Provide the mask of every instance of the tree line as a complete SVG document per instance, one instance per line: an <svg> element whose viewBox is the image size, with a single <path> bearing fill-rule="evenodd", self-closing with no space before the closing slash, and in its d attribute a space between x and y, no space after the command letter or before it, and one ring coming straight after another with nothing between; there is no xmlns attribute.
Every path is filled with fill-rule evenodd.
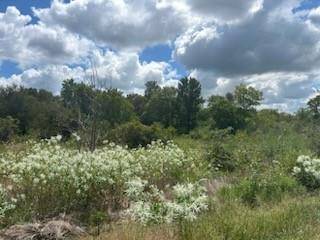
<svg viewBox="0 0 320 240"><path fill-rule="evenodd" d="M257 108L263 100L263 93L252 87L241 84L235 88L234 92L228 93L224 96L214 95L210 97L205 101L202 96L200 83L196 78L185 77L180 80L177 87L162 87L155 81L146 82L144 95L134 94L125 95L117 89L100 89L90 84L78 83L72 79L64 80L61 93L58 97L45 90L13 86L0 88L0 140L6 142L17 136L33 136L37 138L48 138L59 134L68 139L73 133L77 132L86 140L85 144L94 149L97 143L103 139L109 139L113 141L120 141L135 148L138 144L147 144L151 140L159 138L169 138L176 134L188 134L196 128L205 126L211 129L228 129L232 132L248 128L253 119L257 118ZM320 119L320 94L309 101L307 106L290 117L311 120ZM269 113L282 115L270 109Z"/></svg>

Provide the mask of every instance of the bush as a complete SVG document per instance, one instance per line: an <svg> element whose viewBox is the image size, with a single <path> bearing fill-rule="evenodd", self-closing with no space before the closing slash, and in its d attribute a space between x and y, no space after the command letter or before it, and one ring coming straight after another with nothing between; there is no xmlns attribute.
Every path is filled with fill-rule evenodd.
<svg viewBox="0 0 320 240"><path fill-rule="evenodd" d="M206 149L206 157L207 161L211 164L212 168L217 171L219 170L227 172L233 172L235 169L237 165L236 161L233 155L233 152L228 149L226 144L230 138L235 137L230 133L232 133L232 129L228 128L230 129L217 130L213 130L209 133L211 133L211 137L210 139L212 143L207 146Z"/></svg>
<svg viewBox="0 0 320 240"><path fill-rule="evenodd" d="M0 120L0 141L5 142L6 142L10 141L15 134L17 134L18 130L18 124L19 124L18 120L15 119L9 116L10 117L2 118Z"/></svg>
<svg viewBox="0 0 320 240"><path fill-rule="evenodd" d="M39 143L29 143L29 148L19 153L8 151L0 155L0 182L5 183L4 188L10 199L15 199L16 208L8 218L11 222L21 221L21 217L26 221L36 217L41 218L51 216L56 216L61 213L81 213L81 217L85 217L93 211L105 211L109 209L117 212L127 208L128 196L126 192L128 182L138 178L146 182L149 186L154 185L160 192L167 188L170 192L174 186L188 182L199 181L203 174L197 173L202 166L196 162L191 154L185 152L171 142L164 144L160 142L155 142L145 148L141 148L132 150L112 144L107 145L94 151L80 151L60 145L61 135L47 141L43 140ZM2 200L2 196L0 191L0 221L2 209L7 209L7 203Z"/></svg>
<svg viewBox="0 0 320 240"><path fill-rule="evenodd" d="M219 144L218 145L214 145L208 152L207 156L207 160L209 161L211 165L215 170L219 170L229 172L233 172L236 168L236 162L232 155L233 154L228 151L227 151L223 145Z"/></svg>
<svg viewBox="0 0 320 240"><path fill-rule="evenodd" d="M230 187L226 187L221 190L220 193L223 198L229 200L240 200L241 202L250 206L255 206L259 205L264 202L268 202L277 201L281 200L284 196L288 195L292 195L297 193L303 191L303 189L294 178L280 174L277 173L259 177L252 177L249 179L242 180L239 184L234 185Z"/></svg>
<svg viewBox="0 0 320 240"><path fill-rule="evenodd" d="M108 138L111 141L122 145L126 145L130 148L136 148L140 146L144 147L154 141L158 140L167 141L174 136L174 129L164 129L159 125L146 126L137 121L133 121L122 125L111 131Z"/></svg>
<svg viewBox="0 0 320 240"><path fill-rule="evenodd" d="M192 221L196 219L198 214L208 209L208 199L205 188L197 184L178 184L172 187L170 199L166 198L165 193L153 185L148 186L147 181L142 181L141 179L137 179L128 183L127 195L131 201L131 208L126 212L135 220L147 224L170 223L174 221L179 221L183 220Z"/></svg>
<svg viewBox="0 0 320 240"><path fill-rule="evenodd" d="M320 159L312 159L311 157L307 156L299 156L297 160L297 164L293 169L293 174L296 176L297 180L309 190L315 190L320 188Z"/></svg>

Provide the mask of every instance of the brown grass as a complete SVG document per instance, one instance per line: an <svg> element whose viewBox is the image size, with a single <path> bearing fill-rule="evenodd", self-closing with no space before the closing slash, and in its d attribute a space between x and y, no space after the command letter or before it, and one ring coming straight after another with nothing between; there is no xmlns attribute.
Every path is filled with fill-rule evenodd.
<svg viewBox="0 0 320 240"><path fill-rule="evenodd" d="M84 236L85 234L84 230L74 225L69 222L61 220L54 220L43 224L39 223L30 224L22 225L15 225L3 231L0 235L0 239L7 240L35 240L39 239L50 240L60 240L67 239L71 237L77 237Z"/></svg>
<svg viewBox="0 0 320 240"><path fill-rule="evenodd" d="M80 239L82 240L115 240L178 240L177 236L176 231L172 226L165 226L145 227L134 223L125 224L117 225L113 226L112 229L105 233L100 236L95 237L91 236Z"/></svg>

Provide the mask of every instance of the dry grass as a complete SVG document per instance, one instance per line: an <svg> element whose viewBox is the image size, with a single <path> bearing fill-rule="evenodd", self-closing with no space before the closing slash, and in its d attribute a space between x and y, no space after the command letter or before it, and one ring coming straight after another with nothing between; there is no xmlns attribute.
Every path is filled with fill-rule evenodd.
<svg viewBox="0 0 320 240"><path fill-rule="evenodd" d="M5 230L1 234L1 239L6 240L36 240L40 239L47 240L59 240L68 239L72 237L77 237L84 236L85 232L81 228L74 225L69 222L61 220L53 220L43 224L39 223L30 224L22 225L15 225Z"/></svg>
<svg viewBox="0 0 320 240"><path fill-rule="evenodd" d="M177 236L176 231L172 226L164 226L146 227L136 224L132 223L128 224L117 225L113 226L111 231L109 231L97 237L92 237L94 236L82 238L81 240L118 240L178 240Z"/></svg>

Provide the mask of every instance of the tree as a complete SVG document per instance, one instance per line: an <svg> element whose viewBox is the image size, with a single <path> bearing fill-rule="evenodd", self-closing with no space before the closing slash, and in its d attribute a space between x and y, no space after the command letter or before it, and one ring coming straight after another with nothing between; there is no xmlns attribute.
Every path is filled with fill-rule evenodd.
<svg viewBox="0 0 320 240"><path fill-rule="evenodd" d="M178 92L177 101L179 109L179 129L183 132L187 133L191 130L195 128L197 123L198 114L204 101L201 96L201 83L194 78L189 78L187 77L180 80L178 87Z"/></svg>
<svg viewBox="0 0 320 240"><path fill-rule="evenodd" d="M208 107L210 116L212 120L211 126L214 128L222 129L231 128L234 130L242 129L245 125L245 116L241 110L226 98L221 96L211 96L208 101Z"/></svg>
<svg viewBox="0 0 320 240"><path fill-rule="evenodd" d="M147 83L146 81L145 88L145 97L149 100L152 95L160 90L161 90L161 88L158 84L157 81L148 81Z"/></svg>
<svg viewBox="0 0 320 240"><path fill-rule="evenodd" d="M176 125L177 111L177 89L170 87L164 87L153 94L150 98L145 107L145 110L143 114L142 119L143 123L150 125L156 122L160 123L165 127L174 126Z"/></svg>
<svg viewBox="0 0 320 240"><path fill-rule="evenodd" d="M319 118L320 116L320 95L317 95L316 97L310 100L309 101L307 104L309 109L312 113L315 118Z"/></svg>
<svg viewBox="0 0 320 240"><path fill-rule="evenodd" d="M108 122L112 128L117 125L125 123L131 120L134 115L133 106L123 95L119 90L115 89L110 89L106 91L101 91L97 92L97 99L96 97L98 107L97 110L97 116L99 121Z"/></svg>
<svg viewBox="0 0 320 240"><path fill-rule="evenodd" d="M128 95L127 96L127 100L133 105L135 114L141 119L142 114L143 114L146 103L146 97L138 94L130 94Z"/></svg>
<svg viewBox="0 0 320 240"><path fill-rule="evenodd" d="M18 131L18 120L14 119L10 116L9 116L5 118L0 118L0 141L3 142L8 142Z"/></svg>
<svg viewBox="0 0 320 240"><path fill-rule="evenodd" d="M263 93L259 91L252 87L249 87L244 84L240 84L240 85L236 87L234 94L234 98L239 107L245 110L253 110L255 106L261 105L260 104L263 99Z"/></svg>

